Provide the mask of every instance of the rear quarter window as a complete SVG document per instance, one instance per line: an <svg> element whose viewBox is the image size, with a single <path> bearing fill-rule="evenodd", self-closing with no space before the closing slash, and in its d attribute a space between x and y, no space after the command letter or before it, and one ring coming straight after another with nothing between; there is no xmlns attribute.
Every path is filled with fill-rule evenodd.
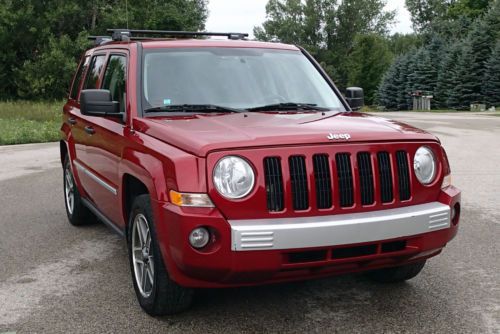
<svg viewBox="0 0 500 334"><path fill-rule="evenodd" d="M80 88L83 77L83 75L88 67L90 59L90 57L89 56L85 56L85 57L82 62L81 62L74 79L72 87L70 93L70 98L76 100L78 97L79 88Z"/></svg>

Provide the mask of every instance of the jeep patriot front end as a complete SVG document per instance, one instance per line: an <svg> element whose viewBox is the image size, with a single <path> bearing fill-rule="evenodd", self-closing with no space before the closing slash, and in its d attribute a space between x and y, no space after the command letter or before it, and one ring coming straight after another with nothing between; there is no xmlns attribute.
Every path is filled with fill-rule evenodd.
<svg viewBox="0 0 500 334"><path fill-rule="evenodd" d="M438 254L457 233L460 214L460 191L451 184L450 168L445 151L436 137L412 126L353 111L362 106L362 89L349 88L345 99L315 60L303 49L289 45L248 41L240 34L227 34L228 40L131 38L131 34L162 36L203 36L209 33L126 31L114 30L112 40L105 39L85 54L77 71L63 116L61 154L64 171L64 194L68 218L73 225L87 224L98 218L127 239L133 283L140 304L148 314L157 315L179 312L190 305L194 288L232 287L308 279L362 271L377 281L394 282L410 279L419 273L427 259Z"/></svg>

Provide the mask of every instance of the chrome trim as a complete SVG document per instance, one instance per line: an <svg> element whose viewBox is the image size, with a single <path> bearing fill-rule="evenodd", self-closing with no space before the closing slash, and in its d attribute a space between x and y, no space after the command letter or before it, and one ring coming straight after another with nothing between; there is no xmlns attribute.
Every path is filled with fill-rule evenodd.
<svg viewBox="0 0 500 334"><path fill-rule="evenodd" d="M78 161L74 160L73 162L77 169L81 171L87 175L99 184L112 193L116 196L117 194L117 189L110 185L92 172L85 167L80 163Z"/></svg>
<svg viewBox="0 0 500 334"><path fill-rule="evenodd" d="M309 217L293 218L236 220L228 220L231 226L232 246L232 251L267 250L291 249L300 248L334 246L376 241L416 235L443 229L450 227L451 220L450 215L451 211L450 207L439 202L430 203L400 208L359 213Z"/></svg>

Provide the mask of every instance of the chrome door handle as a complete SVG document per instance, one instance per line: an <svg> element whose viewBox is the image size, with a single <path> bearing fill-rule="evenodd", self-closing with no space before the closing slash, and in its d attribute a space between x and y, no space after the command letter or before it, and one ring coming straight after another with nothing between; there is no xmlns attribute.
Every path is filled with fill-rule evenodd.
<svg viewBox="0 0 500 334"><path fill-rule="evenodd" d="M70 118L69 117L67 121L70 125L74 125L78 122L77 121L75 118L71 117Z"/></svg>

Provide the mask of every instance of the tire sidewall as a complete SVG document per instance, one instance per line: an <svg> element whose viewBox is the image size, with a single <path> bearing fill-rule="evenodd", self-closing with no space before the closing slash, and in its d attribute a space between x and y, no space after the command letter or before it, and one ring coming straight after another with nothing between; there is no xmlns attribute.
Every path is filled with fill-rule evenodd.
<svg viewBox="0 0 500 334"><path fill-rule="evenodd" d="M157 297L158 289L158 274L161 266L163 266L160 254L159 253L157 245L156 231L154 227L154 223L152 215L150 201L148 197L143 195L138 197L134 202L129 219L127 230L127 247L132 279L135 291L140 304L144 308L148 310L155 308L155 301ZM140 292L137 283L135 275L135 268L132 255L132 240L133 224L135 219L138 214L142 214L146 217L151 236L151 242L153 253L154 272L153 279L154 285L151 293L148 297L144 297Z"/></svg>

